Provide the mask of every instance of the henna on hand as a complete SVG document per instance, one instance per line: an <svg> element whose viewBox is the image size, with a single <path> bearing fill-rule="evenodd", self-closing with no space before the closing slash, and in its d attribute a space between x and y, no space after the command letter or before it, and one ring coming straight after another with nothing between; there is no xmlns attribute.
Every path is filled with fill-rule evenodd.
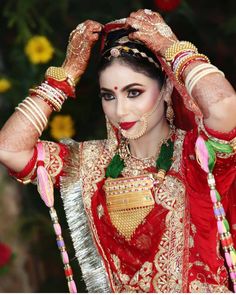
<svg viewBox="0 0 236 295"><path fill-rule="evenodd" d="M91 53L92 48L99 37L99 34L102 29L102 25L99 23L91 20L87 20L76 27L76 29L71 32L69 39L69 43L67 49L66 58L62 66L71 77L76 81L79 79L84 72L87 66Z"/></svg>
<svg viewBox="0 0 236 295"><path fill-rule="evenodd" d="M133 40L138 40L142 42L152 51L156 54L163 56L167 48L177 41L177 37L174 34L170 28L165 22L161 16L161 15L156 12L146 9L142 10L142 9L135 12L131 13L129 17L126 19L126 23L127 27L131 27L138 30L129 34L129 38Z"/></svg>

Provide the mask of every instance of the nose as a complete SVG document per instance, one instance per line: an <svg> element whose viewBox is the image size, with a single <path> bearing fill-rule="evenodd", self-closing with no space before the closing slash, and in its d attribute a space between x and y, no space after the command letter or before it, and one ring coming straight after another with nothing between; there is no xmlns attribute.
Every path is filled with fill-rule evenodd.
<svg viewBox="0 0 236 295"><path fill-rule="evenodd" d="M124 117L128 114L128 111L127 104L124 99L122 99L118 98L117 101L116 109L117 117L120 119Z"/></svg>

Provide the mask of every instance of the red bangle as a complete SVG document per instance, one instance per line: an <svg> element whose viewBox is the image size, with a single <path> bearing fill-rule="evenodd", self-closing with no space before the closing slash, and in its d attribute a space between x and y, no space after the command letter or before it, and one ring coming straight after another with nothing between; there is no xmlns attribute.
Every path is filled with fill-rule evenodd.
<svg viewBox="0 0 236 295"><path fill-rule="evenodd" d="M188 65L189 65L194 62L199 61L201 61L205 63L209 63L208 62L205 58L201 57L197 57L193 59L191 59L185 63L183 65L179 72L179 82L180 80L183 84L183 78L182 76L184 72Z"/></svg>
<svg viewBox="0 0 236 295"><path fill-rule="evenodd" d="M18 179L22 179L29 175L31 171L32 171L35 166L37 159L38 154L37 153L37 149L38 148L34 147L34 152L32 158L30 160L23 169L19 172L14 172L13 170L9 169L8 168L9 175L14 177Z"/></svg>
<svg viewBox="0 0 236 295"><path fill-rule="evenodd" d="M180 59L187 55L191 55L190 54L195 52L192 50L184 50L186 51L182 51L180 52L176 55L171 63L171 67L173 71L173 67L175 63L178 58Z"/></svg>
<svg viewBox="0 0 236 295"><path fill-rule="evenodd" d="M53 79L48 77L46 80L50 86L55 87L59 89L64 92L67 96L74 98L75 98L75 89L66 81L57 81Z"/></svg>

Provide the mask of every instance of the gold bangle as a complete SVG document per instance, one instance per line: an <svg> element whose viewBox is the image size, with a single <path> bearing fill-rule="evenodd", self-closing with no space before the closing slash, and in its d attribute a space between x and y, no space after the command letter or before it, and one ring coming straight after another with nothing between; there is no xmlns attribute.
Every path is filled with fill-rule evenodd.
<svg viewBox="0 0 236 295"><path fill-rule="evenodd" d="M197 53L189 56L184 57L182 61L179 64L175 71L175 75L176 79L180 82L178 83L183 83L180 80L179 74L186 63L191 60L195 60L195 58L197 62L198 59L204 60L208 63L210 63L210 61L208 57L206 55Z"/></svg>
<svg viewBox="0 0 236 295"><path fill-rule="evenodd" d="M45 74L45 78L51 78L59 82L67 81L71 87L75 88L76 84L76 81L67 73L63 67L54 67L52 66L48 68ZM79 80L78 78L77 80Z"/></svg>
<svg viewBox="0 0 236 295"><path fill-rule="evenodd" d="M172 61L178 53L179 53L186 50L191 50L195 52L196 53L198 53L198 51L197 47L190 42L186 41L177 41L168 48L167 49L165 52L164 56L166 61Z"/></svg>
<svg viewBox="0 0 236 295"><path fill-rule="evenodd" d="M54 111L58 112L60 111L62 106L62 102L60 102L55 98L51 96L50 95L43 92L42 90L38 89L30 89L29 91L30 95L31 93L35 93L39 95L39 97L45 98L48 101L53 105L54 109Z"/></svg>

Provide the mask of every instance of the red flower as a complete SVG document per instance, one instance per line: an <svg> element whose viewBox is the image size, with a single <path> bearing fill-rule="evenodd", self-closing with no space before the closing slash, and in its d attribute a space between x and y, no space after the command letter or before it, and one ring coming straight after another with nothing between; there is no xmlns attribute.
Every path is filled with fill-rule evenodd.
<svg viewBox="0 0 236 295"><path fill-rule="evenodd" d="M170 11L176 9L180 4L181 0L155 0L155 4L157 7L158 8L164 11Z"/></svg>
<svg viewBox="0 0 236 295"><path fill-rule="evenodd" d="M0 243L0 268L6 265L9 261L11 257L12 253L11 248L8 246L2 243Z"/></svg>

